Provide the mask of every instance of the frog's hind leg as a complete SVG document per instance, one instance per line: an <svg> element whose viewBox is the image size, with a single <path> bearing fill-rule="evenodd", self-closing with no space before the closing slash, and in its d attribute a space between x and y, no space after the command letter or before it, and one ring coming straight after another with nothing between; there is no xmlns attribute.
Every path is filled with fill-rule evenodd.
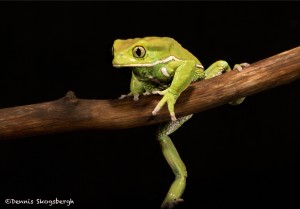
<svg viewBox="0 0 300 209"><path fill-rule="evenodd" d="M157 135L157 140L159 141L163 154L175 175L175 179L170 188L160 208L172 208L179 203L183 201L181 197L184 191L186 185L186 181L187 173L186 168L177 151L174 145L169 136L169 135L175 131L185 122L193 116L191 115L179 118L175 121L171 121L166 123L161 124L158 130Z"/></svg>
<svg viewBox="0 0 300 209"><path fill-rule="evenodd" d="M220 75L225 72L228 72L232 70L228 63L226 61L220 60L214 63L205 70L205 79L209 79ZM237 105L242 103L244 101L245 97L235 100L230 102L229 104L233 105ZM234 66L234 69L236 69L240 71L242 70L242 67L245 67L249 65L250 64L244 63L240 64L238 64Z"/></svg>

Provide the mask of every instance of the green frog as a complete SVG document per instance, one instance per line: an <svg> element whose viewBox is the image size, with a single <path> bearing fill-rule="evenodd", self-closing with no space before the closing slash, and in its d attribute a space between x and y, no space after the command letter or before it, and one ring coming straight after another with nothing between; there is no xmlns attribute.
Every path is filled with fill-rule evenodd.
<svg viewBox="0 0 300 209"><path fill-rule="evenodd" d="M143 38L138 38L123 40L115 40L112 48L114 57L112 63L115 68L127 67L132 69L132 73L130 85L130 93L126 95L122 95L120 99L132 96L134 101L138 101L140 95L158 94L163 96L151 113L155 116L166 103L170 116L170 121L160 124L156 136L160 144L163 154L175 175L175 179L170 188L160 208L172 208L179 203L183 201L182 197L186 184L187 172L186 168L169 136L175 131L184 123L193 116L189 115L178 118L175 116L174 106L181 93L193 82L205 79L209 79L232 70L226 61L220 60L214 63L205 70L200 61L191 53L172 38L168 37L147 37ZM249 65L248 63L236 64L233 69L241 70ZM231 102L231 104L240 104L245 99L241 98Z"/></svg>

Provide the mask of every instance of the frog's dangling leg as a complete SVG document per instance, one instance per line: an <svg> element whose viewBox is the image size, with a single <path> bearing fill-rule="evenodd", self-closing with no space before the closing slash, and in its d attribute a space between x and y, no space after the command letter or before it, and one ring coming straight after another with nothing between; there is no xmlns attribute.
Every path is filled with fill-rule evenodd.
<svg viewBox="0 0 300 209"><path fill-rule="evenodd" d="M157 132L157 140L159 141L163 154L175 175L175 179L170 188L160 208L168 208L168 209L172 208L179 203L183 201L181 197L184 191L186 185L186 181L187 173L186 168L177 151L169 136L169 135L175 131L185 122L193 116L190 115L178 118L176 121L172 121L161 124Z"/></svg>
<svg viewBox="0 0 300 209"><path fill-rule="evenodd" d="M205 71L205 79L209 79L220 75L225 72L228 72L232 70L227 62L222 60L219 60L214 63L208 68ZM247 63L243 63L239 64L236 64L233 69L234 70L236 69L240 71L245 67L249 66L249 64ZM232 101L228 103L232 105L237 105L242 103L244 101L245 97Z"/></svg>

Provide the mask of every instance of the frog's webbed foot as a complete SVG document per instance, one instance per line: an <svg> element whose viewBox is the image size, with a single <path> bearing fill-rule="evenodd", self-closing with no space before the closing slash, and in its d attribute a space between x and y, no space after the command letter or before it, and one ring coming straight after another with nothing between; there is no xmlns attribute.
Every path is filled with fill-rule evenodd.
<svg viewBox="0 0 300 209"><path fill-rule="evenodd" d="M238 64L236 64L234 65L233 70L235 70L242 71L244 67L246 67L250 66L250 64L246 62Z"/></svg>
<svg viewBox="0 0 300 209"><path fill-rule="evenodd" d="M121 99L122 99L133 96L133 100L136 101L140 100L139 99L139 94L136 94L130 93L126 95L122 95L118 98Z"/></svg>
<svg viewBox="0 0 300 209"><path fill-rule="evenodd" d="M161 206L162 209L171 209L173 208L180 203L184 202L184 200L180 198L179 199L167 200L164 201Z"/></svg>
<svg viewBox="0 0 300 209"><path fill-rule="evenodd" d="M170 90L170 88L167 88L167 89L160 91L152 91L152 94L156 94L163 95L163 97L156 106L152 112L152 115L156 115L164 105L165 104L167 103L168 107L168 108L170 115L172 121L176 121L177 119L175 115L174 108L174 106L178 97L178 94L175 93Z"/></svg>

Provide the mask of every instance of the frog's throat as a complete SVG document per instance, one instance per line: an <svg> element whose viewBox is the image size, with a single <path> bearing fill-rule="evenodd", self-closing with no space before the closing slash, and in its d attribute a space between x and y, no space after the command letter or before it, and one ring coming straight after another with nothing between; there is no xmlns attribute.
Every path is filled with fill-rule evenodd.
<svg viewBox="0 0 300 209"><path fill-rule="evenodd" d="M155 66L159 64L162 64L167 63L171 61L183 61L174 56L170 56L166 58L165 59L156 61L152 63L145 63L123 64L115 64L112 66L117 67L151 67ZM204 69L204 67L202 65L198 64L196 64L197 69L198 68L200 68Z"/></svg>

